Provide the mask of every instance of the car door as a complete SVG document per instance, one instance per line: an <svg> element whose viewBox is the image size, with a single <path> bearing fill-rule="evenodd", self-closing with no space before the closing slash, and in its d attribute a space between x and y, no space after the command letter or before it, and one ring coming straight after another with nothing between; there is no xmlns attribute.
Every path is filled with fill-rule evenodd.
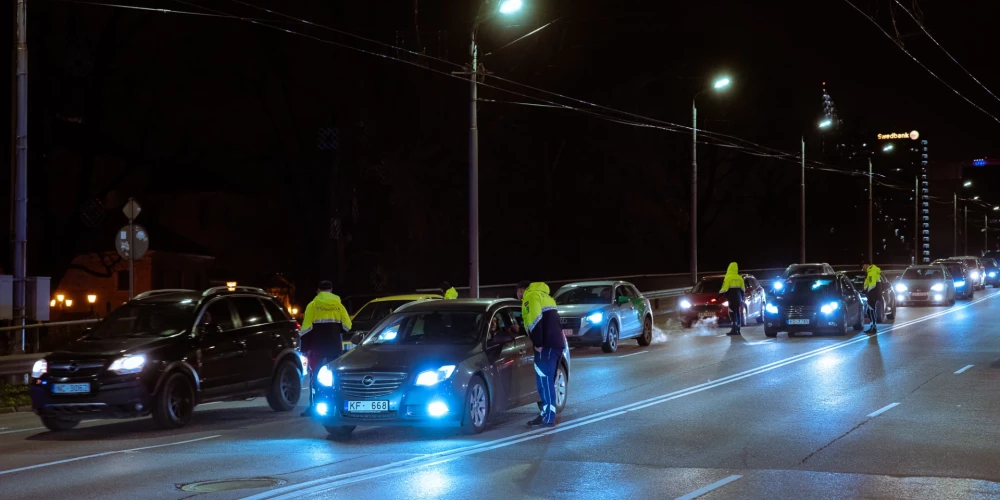
<svg viewBox="0 0 1000 500"><path fill-rule="evenodd" d="M627 287L617 284L614 288L614 306L618 312L621 323L620 328L620 338L627 338L637 336L640 325L637 318L636 308L628 292Z"/></svg>
<svg viewBox="0 0 1000 500"><path fill-rule="evenodd" d="M517 326L516 340L520 342L521 349L517 351L520 356L520 360L515 367L514 381L516 393L520 395L518 403L525 404L539 400L534 363L534 347L527 333L519 306L506 308L513 319L513 324Z"/></svg>
<svg viewBox="0 0 1000 500"><path fill-rule="evenodd" d="M494 386L497 390L494 404L498 406L495 410L499 411L516 406L522 397L518 375L519 365L523 363L526 347L524 343L525 337L512 329L513 321L508 309L502 309L495 314L491 322L496 321L498 325L497 332L488 331L486 354L495 372ZM494 342L494 335L505 332L514 336L511 341L503 343Z"/></svg>
<svg viewBox="0 0 1000 500"><path fill-rule="evenodd" d="M859 293L850 280L843 276L839 276L839 280L842 291L842 296L847 310L845 313L845 324L848 326L853 326L860 315L861 299Z"/></svg>
<svg viewBox="0 0 1000 500"><path fill-rule="evenodd" d="M240 375L240 366L245 354L246 349L239 336L234 312L229 298L221 298L213 301L205 308L198 320L199 332L198 368L200 373L202 390L208 398L231 389L233 385L238 385L244 380Z"/></svg>
<svg viewBox="0 0 1000 500"><path fill-rule="evenodd" d="M249 296L236 296L232 300L239 321L237 333L242 343L246 346L246 355L241 361L239 368L249 388L258 388L266 385L270 378L273 366L273 361L275 353L273 348L278 340L274 336L280 334L277 330L277 325L269 321L269 317L259 297Z"/></svg>

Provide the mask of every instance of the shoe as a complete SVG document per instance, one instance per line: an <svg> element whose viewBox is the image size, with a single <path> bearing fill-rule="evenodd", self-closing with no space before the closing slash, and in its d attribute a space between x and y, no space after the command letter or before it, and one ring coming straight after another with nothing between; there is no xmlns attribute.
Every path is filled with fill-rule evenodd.
<svg viewBox="0 0 1000 500"><path fill-rule="evenodd" d="M542 417L540 416L539 416L534 419L528 422L527 425L530 426L537 426L546 425Z"/></svg>

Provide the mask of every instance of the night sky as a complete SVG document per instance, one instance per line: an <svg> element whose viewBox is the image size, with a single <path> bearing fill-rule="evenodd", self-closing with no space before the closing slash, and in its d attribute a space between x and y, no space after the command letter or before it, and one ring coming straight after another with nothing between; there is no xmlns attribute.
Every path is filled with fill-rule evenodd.
<svg viewBox="0 0 1000 500"><path fill-rule="evenodd" d="M60 276L69 255L92 250L121 224L116 207L97 228L81 224L77 213L87 200L223 192L270 199L280 213L253 230L225 235L234 247L261 257L253 267L238 259L218 263L228 273L252 280L281 271L308 289L321 277L334 278L345 292L398 291L467 281L467 185L468 83L418 67L337 47L340 43L415 62L413 56L317 27L281 20L272 24L324 40L328 43L234 19L138 11L51 0L35 0L29 5L31 194L30 274ZM545 30L484 58L485 68L499 77L658 120L690 126L692 96L722 73L734 80L726 94L703 93L699 100L699 126L795 154L805 132L809 158L823 161L816 124L821 116L823 81L838 107L845 134L917 130L932 143L934 162L945 163L1000 155L994 138L1000 124L961 99L914 62L846 2L636 2L527 0L519 18L490 20L480 30L481 55L553 20ZM528 98L482 87L480 104L482 283L687 271L690 135L622 125L579 112L517 105L535 96L564 104L575 103L488 77L485 83L524 93ZM748 266L783 266L797 258L798 165L703 144L700 148L701 270L719 270L731 259ZM809 171L811 260L858 263L864 245L864 178ZM996 39L990 25L1000 7L989 1L900 0L908 8L918 7L927 28L976 78L1000 93ZM250 2L381 42L417 50L413 1ZM894 20L906 48L961 93L993 114L1000 114L1000 104L946 58L892 0L851 0L892 34ZM421 0L417 5L420 40L428 55L465 65L473 10L467 2ZM279 18L229 0L140 1L130 5L273 19ZM338 278L338 247L327 238L333 212L344 220L346 273ZM255 216L238 205L213 215L223 221ZM337 130L337 151L319 147L323 130ZM461 69L430 60L428 68L446 73ZM977 194L999 199L986 185Z"/></svg>

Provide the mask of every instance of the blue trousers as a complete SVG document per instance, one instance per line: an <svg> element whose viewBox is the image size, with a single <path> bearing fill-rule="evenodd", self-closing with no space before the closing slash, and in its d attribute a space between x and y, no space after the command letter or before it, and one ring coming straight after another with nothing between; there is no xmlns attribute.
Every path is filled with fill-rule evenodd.
<svg viewBox="0 0 1000 500"><path fill-rule="evenodd" d="M556 419L556 408L555 377L558 362L562 353L562 349L542 348L541 352L536 350L534 358L537 387L540 398L542 402L542 409L541 414L544 423L554 424Z"/></svg>

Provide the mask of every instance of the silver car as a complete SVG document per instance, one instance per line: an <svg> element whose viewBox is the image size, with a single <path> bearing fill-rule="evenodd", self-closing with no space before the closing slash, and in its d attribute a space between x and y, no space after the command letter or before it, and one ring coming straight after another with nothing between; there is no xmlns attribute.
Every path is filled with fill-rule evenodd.
<svg viewBox="0 0 1000 500"><path fill-rule="evenodd" d="M630 283L623 281L594 281L567 284L560 288L554 297L561 320L562 328L568 344L573 347L600 346L605 353L614 353L622 339L635 338L640 346L648 346L652 341L653 316L650 302Z"/></svg>
<svg viewBox="0 0 1000 500"><path fill-rule="evenodd" d="M951 306L955 304L956 298L956 286L952 277L947 268L941 265L923 265L921 266L910 266L904 271L894 288L897 304L910 306L919 305L944 305Z"/></svg>

